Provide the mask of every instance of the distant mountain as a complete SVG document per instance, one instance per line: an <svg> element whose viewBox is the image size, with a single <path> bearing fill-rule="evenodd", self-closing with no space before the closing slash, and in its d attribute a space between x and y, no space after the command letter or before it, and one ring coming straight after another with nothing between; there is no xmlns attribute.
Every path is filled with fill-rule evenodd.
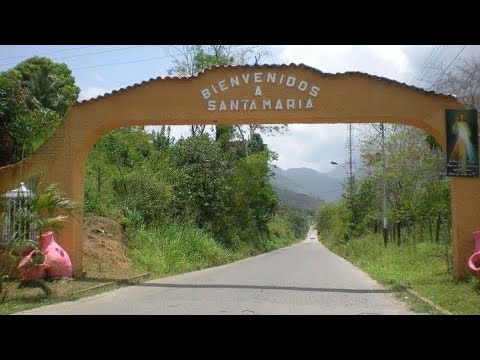
<svg viewBox="0 0 480 360"><path fill-rule="evenodd" d="M325 201L319 198L314 196L301 193L297 193L289 190L275 187L275 191L276 191L279 198L287 207L302 210L315 210L319 208Z"/></svg>
<svg viewBox="0 0 480 360"><path fill-rule="evenodd" d="M331 177L335 179L339 180L343 182L347 175L347 173L345 169L341 166L337 166L339 165L335 166L332 166L332 170L331 170L327 173L326 174Z"/></svg>
<svg viewBox="0 0 480 360"><path fill-rule="evenodd" d="M340 165L332 166L332 170L326 173L329 176L336 179L340 180L341 182L345 181L345 180L348 175L346 170L343 166L344 166L347 167L347 164L343 163L341 167ZM356 159L355 161L354 159L353 173L355 178L362 178L365 176L364 165L361 159Z"/></svg>
<svg viewBox="0 0 480 360"><path fill-rule="evenodd" d="M328 202L335 202L341 199L341 196L343 188L343 181L312 169L306 168L293 168L285 171L285 176L299 185L304 189L305 193L313 195L321 198Z"/></svg>
<svg viewBox="0 0 480 360"><path fill-rule="evenodd" d="M271 181L274 187L281 190L287 190L293 193L306 195L315 197L317 199L311 201L312 204L321 200L328 202L337 202L341 197L343 180L340 180L323 173L307 168L295 168L284 170L278 167L271 166L274 175ZM288 198L292 198L293 194L288 194ZM294 202L301 198L298 196Z"/></svg>
<svg viewBox="0 0 480 360"><path fill-rule="evenodd" d="M307 192L298 184L287 176L285 170L278 167L270 166L270 169L273 171L274 175L271 179L272 185L280 189L285 189L295 193L301 193L306 194Z"/></svg>

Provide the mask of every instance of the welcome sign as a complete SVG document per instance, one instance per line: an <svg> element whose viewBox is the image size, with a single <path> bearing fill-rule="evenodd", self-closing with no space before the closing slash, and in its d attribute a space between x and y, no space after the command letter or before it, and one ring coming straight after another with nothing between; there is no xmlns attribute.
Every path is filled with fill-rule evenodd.
<svg viewBox="0 0 480 360"><path fill-rule="evenodd" d="M206 102L207 110L211 112L232 111L245 111L268 110L276 111L314 109L313 99L316 98L320 90L319 86L298 78L289 74L273 72L256 72L254 73L243 73L225 78L209 85L200 91L202 98ZM268 91L264 91L264 84L269 84L297 90L297 95L282 99L269 97ZM227 98L232 89L238 88L249 86L252 90L251 96L247 98Z"/></svg>

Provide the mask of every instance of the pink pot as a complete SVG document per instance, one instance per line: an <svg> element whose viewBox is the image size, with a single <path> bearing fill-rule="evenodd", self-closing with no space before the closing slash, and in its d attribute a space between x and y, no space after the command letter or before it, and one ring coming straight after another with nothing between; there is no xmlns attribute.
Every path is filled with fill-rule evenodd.
<svg viewBox="0 0 480 360"><path fill-rule="evenodd" d="M470 269L474 271L479 279L480 277L480 231L477 231L472 234L474 242L474 252L469 259L468 264Z"/></svg>
<svg viewBox="0 0 480 360"><path fill-rule="evenodd" d="M32 258L34 254L39 251L35 250L30 252L27 256L24 257L18 266L20 272L19 276L19 280L24 281L41 279L45 277L45 266L46 268L45 262L39 265L35 265Z"/></svg>
<svg viewBox="0 0 480 360"><path fill-rule="evenodd" d="M68 254L55 240L52 232L43 233L39 238L41 252L45 254L46 262L46 273L49 278L64 277L72 277L72 264Z"/></svg>

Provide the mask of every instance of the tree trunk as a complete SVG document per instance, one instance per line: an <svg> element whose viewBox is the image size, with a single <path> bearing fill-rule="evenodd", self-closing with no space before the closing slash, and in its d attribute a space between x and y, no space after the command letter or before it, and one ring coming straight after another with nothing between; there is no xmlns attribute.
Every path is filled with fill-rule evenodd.
<svg viewBox="0 0 480 360"><path fill-rule="evenodd" d="M431 243L432 242L434 241L433 239L433 235L432 220L430 216L428 219L429 230Z"/></svg>
<svg viewBox="0 0 480 360"><path fill-rule="evenodd" d="M10 164L14 162L15 148L16 140L9 133L4 130L0 130L0 142L3 146L0 146L0 167Z"/></svg>
<svg viewBox="0 0 480 360"><path fill-rule="evenodd" d="M420 218L420 242L423 242L424 240L424 218L422 218L424 217Z"/></svg>
<svg viewBox="0 0 480 360"><path fill-rule="evenodd" d="M417 235L415 234L416 226L416 225L415 220L412 224L412 238L414 245L417 239Z"/></svg>
<svg viewBox="0 0 480 360"><path fill-rule="evenodd" d="M437 218L436 228L435 241L437 244L439 241L439 237L441 221L441 213L438 213Z"/></svg>
<svg viewBox="0 0 480 360"><path fill-rule="evenodd" d="M397 222L397 245L401 245L401 222Z"/></svg>

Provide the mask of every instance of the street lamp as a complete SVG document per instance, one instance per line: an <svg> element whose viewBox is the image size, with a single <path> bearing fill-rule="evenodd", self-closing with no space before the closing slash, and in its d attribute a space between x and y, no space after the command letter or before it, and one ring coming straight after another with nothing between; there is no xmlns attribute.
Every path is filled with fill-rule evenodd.
<svg viewBox="0 0 480 360"><path fill-rule="evenodd" d="M330 161L331 164L334 165L340 166L345 169L346 173L348 174L349 180L349 185L352 186L353 186L353 175L345 166L334 161Z"/></svg>
<svg viewBox="0 0 480 360"><path fill-rule="evenodd" d="M348 171L345 166L342 165L334 161L329 162L333 165L337 165L343 167L348 173Z"/></svg>

